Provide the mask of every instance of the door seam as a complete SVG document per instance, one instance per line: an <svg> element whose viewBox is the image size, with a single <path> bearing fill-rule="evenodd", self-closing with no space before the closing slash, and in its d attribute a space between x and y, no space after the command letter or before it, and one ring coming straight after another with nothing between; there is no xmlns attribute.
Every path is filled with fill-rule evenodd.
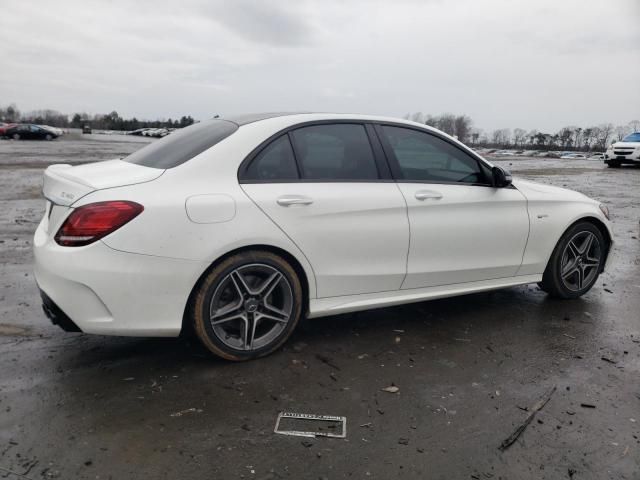
<svg viewBox="0 0 640 480"><path fill-rule="evenodd" d="M403 199L405 206L405 215L407 219L408 233L408 239L407 252L405 260L405 274L403 279L398 290L402 290L408 276L408 269L409 259L411 248L411 238L412 238L410 217L409 216L409 208L408 203L404 194L400 188L397 182L394 182Z"/></svg>

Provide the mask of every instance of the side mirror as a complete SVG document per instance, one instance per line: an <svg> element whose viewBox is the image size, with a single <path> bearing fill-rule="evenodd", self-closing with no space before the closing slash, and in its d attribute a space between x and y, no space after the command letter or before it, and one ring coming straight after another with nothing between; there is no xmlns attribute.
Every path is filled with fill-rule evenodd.
<svg viewBox="0 0 640 480"><path fill-rule="evenodd" d="M501 188L508 187L512 182L512 177L510 172L506 170L499 166L494 166L492 170L493 178L493 183L494 187Z"/></svg>

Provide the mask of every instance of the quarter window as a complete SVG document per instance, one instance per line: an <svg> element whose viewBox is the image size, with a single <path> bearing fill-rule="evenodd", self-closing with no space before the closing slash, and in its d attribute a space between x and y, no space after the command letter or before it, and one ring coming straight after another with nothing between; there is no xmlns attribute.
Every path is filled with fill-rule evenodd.
<svg viewBox="0 0 640 480"><path fill-rule="evenodd" d="M298 178L298 173L291 145L288 136L285 134L272 142L259 153L251 162L244 175L244 180L276 182L282 180L290 180Z"/></svg>
<svg viewBox="0 0 640 480"><path fill-rule="evenodd" d="M382 126L382 130L396 157L401 175L404 180L440 183L486 183L485 175L481 169L477 160L444 140L428 133L405 128L389 126Z"/></svg>
<svg viewBox="0 0 640 480"><path fill-rule="evenodd" d="M306 180L322 181L345 180L374 180L379 178L378 172L372 149L364 126L359 124L329 124L304 127L295 130L291 133L302 178Z"/></svg>

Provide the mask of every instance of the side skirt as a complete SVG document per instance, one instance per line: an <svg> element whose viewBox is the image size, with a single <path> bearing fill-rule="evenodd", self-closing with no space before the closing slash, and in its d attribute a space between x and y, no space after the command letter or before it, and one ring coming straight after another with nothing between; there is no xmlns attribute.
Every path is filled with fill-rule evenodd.
<svg viewBox="0 0 640 480"><path fill-rule="evenodd" d="M311 299L309 307L309 318L313 318L376 308L386 307L409 303L473 293L538 282L542 281L542 274L526 275L496 279L439 286L376 293Z"/></svg>

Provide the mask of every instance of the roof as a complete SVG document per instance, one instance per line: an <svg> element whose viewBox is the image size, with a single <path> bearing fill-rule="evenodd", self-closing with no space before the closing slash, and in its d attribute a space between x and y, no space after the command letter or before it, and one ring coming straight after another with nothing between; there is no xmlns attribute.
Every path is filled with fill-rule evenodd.
<svg viewBox="0 0 640 480"><path fill-rule="evenodd" d="M240 126L255 122L272 118L277 117L293 115L304 113L311 113L309 112L265 112L263 113L253 113L237 115L230 116L221 118L221 119L233 122Z"/></svg>

